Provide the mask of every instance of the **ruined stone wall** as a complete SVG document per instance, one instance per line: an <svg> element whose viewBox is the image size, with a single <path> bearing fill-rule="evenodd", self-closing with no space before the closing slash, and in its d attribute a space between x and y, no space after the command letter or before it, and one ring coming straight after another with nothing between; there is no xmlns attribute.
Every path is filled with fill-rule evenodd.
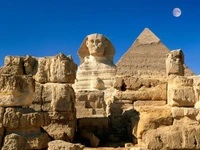
<svg viewBox="0 0 200 150"><path fill-rule="evenodd" d="M109 40L104 36L100 34L92 34L89 37L102 42L104 46L106 53L102 52L100 57L97 50L95 56L92 47L87 47L88 36L84 41L80 49L81 64L78 68L71 57L61 54L49 57L37 58L30 56L23 57L17 56L6 56L4 65L0 70L0 146L2 150L21 150L40 149L57 150L61 149L70 150L80 150L84 149L84 145L71 143L77 141L90 146L95 147L101 146L126 147L126 149L162 150L185 149L200 149L200 129L199 125L200 121L200 76L185 76L184 56L181 50L169 52L165 59L166 64L162 64L162 73L156 72L157 68L153 64L153 70L138 71L138 68L130 70L138 74L125 74L131 69L123 68L125 62L121 62L120 68L116 68L112 61L115 51ZM146 44L151 45L151 35L146 42L144 35L139 39ZM154 40L160 43L159 39L154 36ZM91 56L86 48L90 48ZM120 71L124 73L115 75ZM77 67L79 70L76 74Z"/></svg>
<svg viewBox="0 0 200 150"><path fill-rule="evenodd" d="M71 86L74 82L76 74L77 67L70 56L66 56L62 54L50 57L36 58L29 56L24 57L14 56L6 56L4 65L0 70L0 147L4 150L15 150L42 149L47 149L51 150L60 149L64 144L64 148L73 149L78 148L83 149L83 147L79 145L76 146L72 144L66 143L63 141L72 142L74 138L76 127L75 93ZM57 146L51 143L51 141L58 143ZM60 142L55 140L62 140Z"/></svg>

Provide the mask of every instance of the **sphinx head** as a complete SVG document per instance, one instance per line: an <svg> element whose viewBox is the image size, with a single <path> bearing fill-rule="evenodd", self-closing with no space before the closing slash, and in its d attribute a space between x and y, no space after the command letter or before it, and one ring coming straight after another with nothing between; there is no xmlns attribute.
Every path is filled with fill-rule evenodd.
<svg viewBox="0 0 200 150"><path fill-rule="evenodd" d="M79 59L80 57L81 64L84 63L84 58L91 55L92 56L97 57L95 56L102 57L106 57L112 64L113 62L113 57L115 53L115 50L112 44L107 37L103 36L105 35L94 33L96 34L91 34L86 37L83 42L81 46L78 51Z"/></svg>
<svg viewBox="0 0 200 150"><path fill-rule="evenodd" d="M87 35L86 46L87 47L90 54L90 55L95 56L100 56L98 57L104 56L104 52L106 47L108 44L108 42L106 40L105 36L104 36L101 34L92 34L88 36Z"/></svg>

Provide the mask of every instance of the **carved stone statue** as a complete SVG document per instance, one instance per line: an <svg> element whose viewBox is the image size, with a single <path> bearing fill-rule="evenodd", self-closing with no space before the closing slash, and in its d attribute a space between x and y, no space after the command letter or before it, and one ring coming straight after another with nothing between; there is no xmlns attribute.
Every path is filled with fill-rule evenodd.
<svg viewBox="0 0 200 150"><path fill-rule="evenodd" d="M110 98L114 90L113 86L113 82L116 74L116 67L113 63L113 57L115 53L115 50L108 38L101 34L96 34L96 33L87 36L83 41L78 51L78 55L80 59L80 65L78 68L76 76L77 79L73 87L76 93L76 100L77 118L88 117L103 117L107 116L107 110L110 107L106 105L107 98ZM99 105L100 102L103 105ZM107 119L109 118L104 118Z"/></svg>
<svg viewBox="0 0 200 150"><path fill-rule="evenodd" d="M84 40L78 51L78 53L80 60L80 65L78 68L77 77L77 81L75 85L75 89L91 89L89 90L95 89L104 90L107 88L112 86L112 83L111 78L115 76L116 72L116 67L113 63L113 57L115 53L115 50L113 46L109 40L104 35L95 33L95 34L88 35Z"/></svg>
<svg viewBox="0 0 200 150"><path fill-rule="evenodd" d="M179 75L184 76L184 55L182 51L183 50L175 50L171 51L167 56L166 61L166 74L169 75Z"/></svg>
<svg viewBox="0 0 200 150"><path fill-rule="evenodd" d="M97 61L104 62L106 60L110 62L110 64L113 64L113 57L115 53L115 50L112 44L104 35L100 34L90 34L92 35L88 35L84 40L78 52L79 57L82 65L87 59L92 59L92 62L95 58Z"/></svg>

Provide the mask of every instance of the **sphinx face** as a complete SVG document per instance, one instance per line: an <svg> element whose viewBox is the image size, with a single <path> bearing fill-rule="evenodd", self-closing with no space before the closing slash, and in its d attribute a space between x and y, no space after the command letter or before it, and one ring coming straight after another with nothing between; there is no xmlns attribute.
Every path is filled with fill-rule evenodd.
<svg viewBox="0 0 200 150"><path fill-rule="evenodd" d="M100 34L92 34L87 37L86 45L89 51L90 55L95 56L103 56L104 54L105 47L107 46L107 42L104 36Z"/></svg>

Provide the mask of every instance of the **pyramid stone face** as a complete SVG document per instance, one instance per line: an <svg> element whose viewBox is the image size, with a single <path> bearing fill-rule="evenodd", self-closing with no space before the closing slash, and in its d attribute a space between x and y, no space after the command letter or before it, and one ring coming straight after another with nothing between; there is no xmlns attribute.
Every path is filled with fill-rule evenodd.
<svg viewBox="0 0 200 150"><path fill-rule="evenodd" d="M166 56L170 51L161 41L158 37L147 28L145 28L141 34L138 37L129 49L121 58L116 64L117 68L117 75L121 75L140 76L146 75L149 76L164 76L166 73L166 66L165 59L166 61ZM185 74L186 76L190 75L194 75L194 73L184 65L185 69Z"/></svg>
<svg viewBox="0 0 200 150"><path fill-rule="evenodd" d="M140 44L146 44L159 43L160 41L160 39L152 32L147 28L145 28L142 33L141 33L137 39Z"/></svg>

